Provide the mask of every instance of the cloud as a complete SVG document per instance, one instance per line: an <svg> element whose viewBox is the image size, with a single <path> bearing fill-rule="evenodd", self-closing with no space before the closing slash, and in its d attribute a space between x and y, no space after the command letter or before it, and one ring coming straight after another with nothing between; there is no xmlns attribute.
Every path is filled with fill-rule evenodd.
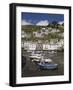
<svg viewBox="0 0 73 90"><path fill-rule="evenodd" d="M58 22L58 24L62 25L64 22L65 21L62 21Z"/></svg>
<svg viewBox="0 0 73 90"><path fill-rule="evenodd" d="M30 21L22 20L21 23L21 25L33 25Z"/></svg>
<svg viewBox="0 0 73 90"><path fill-rule="evenodd" d="M40 21L35 25L40 26L46 26L50 23L49 22L48 20L42 20Z"/></svg>

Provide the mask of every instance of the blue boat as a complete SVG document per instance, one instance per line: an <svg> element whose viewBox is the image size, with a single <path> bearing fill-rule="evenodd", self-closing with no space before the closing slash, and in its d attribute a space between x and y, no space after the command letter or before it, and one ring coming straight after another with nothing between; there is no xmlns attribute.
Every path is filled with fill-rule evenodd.
<svg viewBox="0 0 73 90"><path fill-rule="evenodd" d="M51 64L53 63L38 63L38 67L41 69L47 69L51 70L56 69L58 68L58 64L53 64L55 63Z"/></svg>

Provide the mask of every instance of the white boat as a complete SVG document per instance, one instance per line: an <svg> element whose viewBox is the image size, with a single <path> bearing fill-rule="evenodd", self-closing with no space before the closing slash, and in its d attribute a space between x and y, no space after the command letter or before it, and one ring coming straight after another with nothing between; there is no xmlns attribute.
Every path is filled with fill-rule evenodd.
<svg viewBox="0 0 73 90"><path fill-rule="evenodd" d="M58 52L55 51L49 51L49 54L54 54Z"/></svg>
<svg viewBox="0 0 73 90"><path fill-rule="evenodd" d="M42 57L35 55L31 56L29 56L30 58L35 59L40 59Z"/></svg>
<svg viewBox="0 0 73 90"><path fill-rule="evenodd" d="M51 63L52 61L52 59L45 59L44 61L47 63Z"/></svg>

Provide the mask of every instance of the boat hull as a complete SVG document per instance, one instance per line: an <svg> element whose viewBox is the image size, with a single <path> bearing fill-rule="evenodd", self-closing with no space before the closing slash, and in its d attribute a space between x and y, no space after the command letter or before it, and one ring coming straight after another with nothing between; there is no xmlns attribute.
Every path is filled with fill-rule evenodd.
<svg viewBox="0 0 73 90"><path fill-rule="evenodd" d="M50 70L57 69L58 68L58 64L39 64L38 62L38 67L41 69L46 69Z"/></svg>

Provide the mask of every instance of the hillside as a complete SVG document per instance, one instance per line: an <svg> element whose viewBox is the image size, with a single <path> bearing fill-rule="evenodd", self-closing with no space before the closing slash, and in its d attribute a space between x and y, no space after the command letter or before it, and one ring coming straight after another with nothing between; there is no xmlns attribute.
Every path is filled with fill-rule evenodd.
<svg viewBox="0 0 73 90"><path fill-rule="evenodd" d="M29 25L25 25L27 26L23 25L22 28L22 33L23 31L25 35L26 34L27 37L21 38L23 39L21 40L30 41L36 41L40 40L45 41L46 40L50 41L52 39L56 39L61 40L59 39L65 38L61 35L64 33L64 26L63 25L59 25L55 27L52 26L54 25L43 26ZM28 38L29 35L31 37Z"/></svg>

